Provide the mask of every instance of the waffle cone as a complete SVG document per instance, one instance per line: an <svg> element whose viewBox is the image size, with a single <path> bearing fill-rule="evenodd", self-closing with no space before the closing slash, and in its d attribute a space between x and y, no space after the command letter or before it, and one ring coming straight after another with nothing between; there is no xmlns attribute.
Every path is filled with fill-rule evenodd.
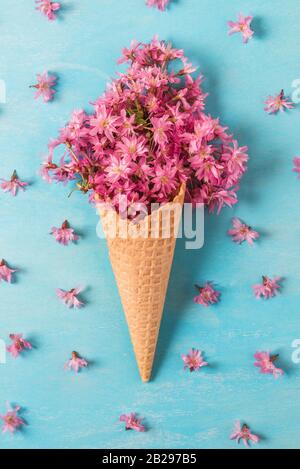
<svg viewBox="0 0 300 469"><path fill-rule="evenodd" d="M102 223L103 230L106 237L110 259L117 284L123 308L126 318L138 366L142 381L146 382L150 379L165 300L174 252L186 187L182 185L178 194L173 201L162 206L143 219L139 224L134 224L126 219L121 219L115 211L106 209L99 204L98 210Z"/></svg>

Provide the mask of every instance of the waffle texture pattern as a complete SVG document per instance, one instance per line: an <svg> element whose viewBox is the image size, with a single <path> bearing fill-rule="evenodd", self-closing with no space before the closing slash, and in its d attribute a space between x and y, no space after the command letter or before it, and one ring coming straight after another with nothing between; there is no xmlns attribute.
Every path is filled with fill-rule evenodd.
<svg viewBox="0 0 300 469"><path fill-rule="evenodd" d="M169 279L185 193L184 184L172 202L161 207L146 217L137 225L127 220L122 220L113 210L103 209L100 204L98 208L107 242L111 264L116 280L129 331L142 381L146 382L150 380L156 347Z"/></svg>

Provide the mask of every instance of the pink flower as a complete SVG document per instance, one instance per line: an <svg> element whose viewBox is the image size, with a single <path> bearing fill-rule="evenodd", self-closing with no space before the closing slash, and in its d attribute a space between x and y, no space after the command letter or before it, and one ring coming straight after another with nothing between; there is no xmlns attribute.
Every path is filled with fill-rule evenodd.
<svg viewBox="0 0 300 469"><path fill-rule="evenodd" d="M49 0L36 0L37 5L36 9L40 11L46 16L47 16L48 20L52 21L56 19L56 15L55 12L59 10L61 8L61 4L57 2L53 2Z"/></svg>
<svg viewBox="0 0 300 469"><path fill-rule="evenodd" d="M52 160L52 154L50 153L46 158L42 165L40 169L40 174L42 178L43 179L49 183L53 182L52 181L52 177L51 179L50 174L51 171L55 171L58 167L57 166Z"/></svg>
<svg viewBox="0 0 300 469"><path fill-rule="evenodd" d="M7 347L7 351L15 358L17 358L21 352L25 349L30 349L31 351L32 347L31 343L27 341L22 338L22 334L10 334L9 337L12 341L11 345Z"/></svg>
<svg viewBox="0 0 300 469"><path fill-rule="evenodd" d="M147 0L146 2L147 6L151 7L155 7L162 11L164 11L166 8L170 0Z"/></svg>
<svg viewBox="0 0 300 469"><path fill-rule="evenodd" d="M191 371L189 372L198 371L201 367L208 366L208 363L204 361L203 357L202 356L202 352L196 349L192 348L187 355L182 355L182 358L185 364L183 369L188 369Z"/></svg>
<svg viewBox="0 0 300 469"><path fill-rule="evenodd" d="M17 270L9 268L6 262L5 262L3 258L0 262L0 283L2 280L11 283L12 279L12 274L16 272L17 272Z"/></svg>
<svg viewBox="0 0 300 469"><path fill-rule="evenodd" d="M232 222L233 226L233 228L229 230L228 229L228 234L232 236L234 242L240 244L247 240L248 244L253 245L253 241L258 238L259 238L259 233L255 231L249 226L244 223L239 219L237 218L233 218Z"/></svg>
<svg viewBox="0 0 300 469"><path fill-rule="evenodd" d="M252 16L246 16L246 17L242 14L240 12L239 17L237 22L229 21L228 24L231 29L229 30L228 34L231 35L235 33L241 33L243 38L243 42L246 43L251 39L255 32L251 29L251 25L253 18Z"/></svg>
<svg viewBox="0 0 300 469"><path fill-rule="evenodd" d="M52 88L56 85L57 78L53 75L49 75L47 71L42 74L37 74L37 84L33 85L29 87L36 88L35 99L37 99L41 96L42 96L45 103L47 103L52 100L56 92L56 90Z"/></svg>
<svg viewBox="0 0 300 469"><path fill-rule="evenodd" d="M300 157L295 157L294 160L294 164L295 166L293 170L294 172L298 173L298 178L300 178Z"/></svg>
<svg viewBox="0 0 300 469"><path fill-rule="evenodd" d="M192 201L195 203L202 203L208 206L209 212L211 214L217 207L217 213L219 214L224 205L230 206L234 205L237 201L236 189L232 190L228 190L216 187L209 184L203 184L201 188L197 188L193 190L192 197Z"/></svg>
<svg viewBox="0 0 300 469"><path fill-rule="evenodd" d="M146 141L143 137L138 137L134 136L130 137L126 137L124 136L121 142L117 143L116 148L120 156L124 156L134 160L134 161L148 153L148 149L145 145Z"/></svg>
<svg viewBox="0 0 300 469"><path fill-rule="evenodd" d="M274 363L277 359L279 356L278 354L273 356L268 352L261 352L257 351L254 356L254 357L257 361L253 365L260 368L260 373L267 374L271 374L276 378L284 374L283 370L275 366Z"/></svg>
<svg viewBox="0 0 300 469"><path fill-rule="evenodd" d="M88 366L88 362L84 359L79 356L77 352L74 351L73 350L71 359L67 361L64 367L66 369L73 369L76 373L79 372L80 369Z"/></svg>
<svg viewBox="0 0 300 469"><path fill-rule="evenodd" d="M126 179L128 175L132 172L132 170L130 166L130 162L129 158L123 159L117 156L112 156L111 159L111 164L106 170L108 180L113 184L117 183L119 180Z"/></svg>
<svg viewBox="0 0 300 469"><path fill-rule="evenodd" d="M277 292L281 289L281 285L279 283L282 279L283 278L277 276L272 279L266 276L262 276L262 284L257 284L253 286L253 288L256 298L258 298L262 297L266 299L268 299L277 295Z"/></svg>
<svg viewBox="0 0 300 469"><path fill-rule="evenodd" d="M250 447L249 446L248 442L250 441L254 443L255 444L259 442L260 438L256 435L251 433L251 431L249 427L245 424L244 423L242 427L239 421L235 423L234 431L230 437L231 440L236 440L237 443L239 443L241 439L246 447Z"/></svg>
<svg viewBox="0 0 300 469"><path fill-rule="evenodd" d="M11 434L15 433L13 432L25 424L24 420L17 415L18 411L22 408L20 406L16 406L13 410L7 404L7 413L4 415L0 415L0 418L3 420L4 424L2 428L2 433L6 433L8 430Z"/></svg>
<svg viewBox="0 0 300 469"><path fill-rule="evenodd" d="M161 118L152 118L151 121L153 128L153 137L155 142L160 145L163 145L168 141L167 132L172 126L172 124L168 117L169 116L164 116Z"/></svg>
<svg viewBox="0 0 300 469"><path fill-rule="evenodd" d="M154 186L153 189L154 192L160 192L166 196L176 189L176 181L175 176L177 172L177 168L172 166L168 163L162 167L157 166L155 170L155 176L153 179Z"/></svg>
<svg viewBox="0 0 300 469"><path fill-rule="evenodd" d="M227 132L227 127L221 125L219 120L204 113L206 95L201 86L203 76L191 76L195 69L185 56L183 50L173 48L171 44L154 38L150 43L134 42L127 48L123 49L123 55L119 62L128 63L128 69L110 82L105 93L94 102L92 111L89 115L83 111L74 111L70 120L59 132L59 136L49 143L49 154L41 169L42 176L45 180L66 183L77 180L75 188L88 195L91 202L98 200L111 204L116 211L131 220L141 214L142 208L137 210L125 210L119 199L144 206L149 214L153 203L166 204L176 196L182 183L186 183L188 200L205 204L211 212L215 210L219 213L224 205L231 206L236 203L240 180L247 167L247 147L239 147L237 140ZM53 161L58 149L62 149L57 161ZM180 62L174 68L174 61Z"/></svg>
<svg viewBox="0 0 300 469"><path fill-rule="evenodd" d="M23 192L28 185L28 183L24 182L23 182L19 179L17 175L16 170L14 170L10 180L8 180L0 179L0 181L3 181L0 185L4 192L9 192L14 196L18 195L17 194L19 189L23 190Z"/></svg>
<svg viewBox="0 0 300 469"><path fill-rule="evenodd" d="M112 143L114 140L114 133L117 133L117 127L120 121L120 117L114 117L111 112L107 110L105 105L101 104L97 109L96 116L90 120L91 127L90 136L105 135Z"/></svg>
<svg viewBox="0 0 300 469"><path fill-rule="evenodd" d="M67 220L65 220L62 224L60 228L52 227L51 232L57 242L64 245L68 245L69 243L77 241L79 238L79 236L75 234L74 229L70 228L69 224Z"/></svg>
<svg viewBox="0 0 300 469"><path fill-rule="evenodd" d="M286 110L294 108L294 104L287 98L285 97L284 90L280 90L282 91L278 95L272 96L268 96L265 102L264 103L266 104L265 111L270 114L276 114L280 111L282 112Z"/></svg>
<svg viewBox="0 0 300 469"><path fill-rule="evenodd" d="M202 305L206 307L207 307L211 304L214 304L219 302L220 292L219 292L212 287L212 283L210 282L206 282L204 286L202 287L196 285L196 288L199 289L199 295L194 298L194 302Z"/></svg>
<svg viewBox="0 0 300 469"><path fill-rule="evenodd" d="M69 291L65 291L61 289L57 289L57 295L63 302L65 304L70 308L79 308L81 307L85 304L78 300L77 296L82 290L81 286L70 290Z"/></svg>
<svg viewBox="0 0 300 469"><path fill-rule="evenodd" d="M228 176L228 185L235 184L238 179L240 178L243 173L245 165L246 165L248 160L248 156L247 152L249 147L244 146L239 148L238 142L234 139L231 146L225 146L224 150L223 161L226 161L229 173Z"/></svg>
<svg viewBox="0 0 300 469"><path fill-rule="evenodd" d="M145 431L145 427L141 424L142 419L137 417L138 416L134 413L129 413L131 414L124 414L120 416L120 421L125 422L125 429L128 430L134 430L138 432L143 432Z"/></svg>

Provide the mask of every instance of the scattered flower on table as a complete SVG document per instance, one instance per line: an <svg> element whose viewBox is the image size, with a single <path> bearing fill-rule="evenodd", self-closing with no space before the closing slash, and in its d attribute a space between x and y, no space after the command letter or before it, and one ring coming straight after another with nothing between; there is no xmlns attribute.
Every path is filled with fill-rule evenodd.
<svg viewBox="0 0 300 469"><path fill-rule="evenodd" d="M277 295L277 294L280 290L282 288L279 282L282 281L282 277L277 276L272 279L267 276L262 276L262 283L260 284L255 284L253 287L254 293L257 299L258 298L263 298L268 299Z"/></svg>
<svg viewBox="0 0 300 469"><path fill-rule="evenodd" d="M260 373L267 374L271 374L276 378L284 374L283 370L275 366L274 363L279 357L278 353L275 355L271 355L270 352L264 352L257 351L254 356L256 360L255 364L253 365L260 368Z"/></svg>
<svg viewBox="0 0 300 469"><path fill-rule="evenodd" d="M11 283L12 279L12 274L13 274L18 271L16 269L12 269L9 267L8 266L4 259L3 258L0 262L0 282L3 281L7 281L5 282Z"/></svg>
<svg viewBox="0 0 300 469"><path fill-rule="evenodd" d="M198 371L201 367L208 366L208 363L204 361L201 351L196 349L192 348L188 353L187 355L182 355L182 358L185 364L183 369L189 369L191 373L192 372L194 371Z"/></svg>
<svg viewBox="0 0 300 469"><path fill-rule="evenodd" d="M22 191L26 191L25 190L28 185L28 183L22 181L18 178L16 170L14 170L14 171L10 179L11 180L0 179L0 181L2 181L0 185L1 189L5 192L9 192L13 195L11 196L16 196L20 188Z"/></svg>
<svg viewBox="0 0 300 469"><path fill-rule="evenodd" d="M196 285L195 286L199 291L199 295L198 295L194 298L194 302L202 305L203 306L208 307L209 305L218 303L221 293L214 289L211 282L206 282L204 286L200 286Z"/></svg>
<svg viewBox="0 0 300 469"><path fill-rule="evenodd" d="M21 334L10 334L9 337L11 339L12 343L11 345L7 346L7 351L15 358L17 358L21 352L22 352L26 349L32 350L32 346L31 343L23 339L23 335Z"/></svg>
<svg viewBox="0 0 300 469"><path fill-rule="evenodd" d="M236 440L237 444L238 443L242 440L245 446L249 448L249 441L254 443L255 444L259 442L260 438L256 435L251 433L251 431L249 427L245 424L241 425L240 421L237 421L235 424L234 430L231 436L230 437L231 440Z"/></svg>
<svg viewBox="0 0 300 469"><path fill-rule="evenodd" d="M76 351L73 351L72 354L71 359L67 361L64 367L66 369L73 369L76 373L79 372L80 369L88 366L88 361L83 358L80 357Z"/></svg>
<svg viewBox="0 0 300 469"><path fill-rule="evenodd" d="M42 96L45 103L52 101L56 91L56 90L52 88L56 85L57 77L54 75L49 74L48 72L45 72L41 74L37 74L37 83L29 87L34 88L37 90L35 94L35 99L37 99Z"/></svg>
<svg viewBox="0 0 300 469"><path fill-rule="evenodd" d="M251 25L253 18L252 16L244 16L244 15L240 13L237 22L231 21L228 22L228 27L229 25L230 29L228 33L230 35L237 33L241 33L243 40L244 43L248 43L248 42L252 37L254 35L254 31L251 29Z"/></svg>
<svg viewBox="0 0 300 469"><path fill-rule="evenodd" d="M21 407L17 405L13 410L8 404L7 407L7 413L4 415L0 415L0 417L3 421L4 423L2 429L2 433L6 433L8 431L12 434L18 429L23 426L25 422L22 418L17 415Z"/></svg>
<svg viewBox="0 0 300 469"><path fill-rule="evenodd" d="M159 10L164 11L169 3L171 1L169 0L146 0L146 2L147 6L152 7L157 7Z"/></svg>
<svg viewBox="0 0 300 469"><path fill-rule="evenodd" d="M242 242L247 241L248 244L253 245L253 241L259 238L259 233L251 228L251 227L242 222L239 218L233 218L232 222L233 226L233 228L229 230L228 229L228 234L232 237L233 241L239 244L244 243Z"/></svg>
<svg viewBox="0 0 300 469"><path fill-rule="evenodd" d="M265 99L264 104L266 104L265 111L270 114L276 114L280 111L283 112L290 109L294 108L294 104L288 99L290 98L285 97L284 90L280 90L282 91L278 95L272 96L268 96L266 100Z"/></svg>
<svg viewBox="0 0 300 469"><path fill-rule="evenodd" d="M65 304L70 308L78 308L83 307L84 303L80 301L77 297L83 289L84 288L78 287L77 287L67 291L61 289L57 289L57 295L63 302Z"/></svg>
<svg viewBox="0 0 300 469"><path fill-rule="evenodd" d="M300 157L295 157L294 160L294 167L293 171L297 173L298 173L298 178L300 178Z"/></svg>
<svg viewBox="0 0 300 469"><path fill-rule="evenodd" d="M36 0L37 5L36 9L40 11L48 18L48 20L52 21L56 19L56 12L61 8L61 4L57 2L55 2L48 0Z"/></svg>
<svg viewBox="0 0 300 469"><path fill-rule="evenodd" d="M62 224L60 228L54 227L52 227L51 232L57 242L64 245L68 245L69 243L77 241L79 238L79 236L75 234L74 229L70 228L70 226L68 220L65 220Z"/></svg>
<svg viewBox="0 0 300 469"><path fill-rule="evenodd" d="M124 414L120 416L120 421L125 422L125 429L128 430L134 430L138 432L143 432L145 431L145 427L141 424L142 418L138 418L136 414L137 413L131 413L129 414Z"/></svg>

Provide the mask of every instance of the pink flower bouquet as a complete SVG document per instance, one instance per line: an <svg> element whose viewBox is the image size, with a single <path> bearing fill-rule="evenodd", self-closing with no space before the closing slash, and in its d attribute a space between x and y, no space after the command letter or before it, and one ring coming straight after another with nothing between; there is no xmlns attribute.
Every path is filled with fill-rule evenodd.
<svg viewBox="0 0 300 469"><path fill-rule="evenodd" d="M45 180L65 183L74 181L76 189L89 194L89 201L109 203L111 210L99 209L114 271L119 289L142 379L146 382L150 377L175 244L177 222L172 219L174 233L166 240L161 234L161 225L157 239L122 237L118 231L112 239L109 235L110 225L108 214L112 212L130 228L134 224L148 228L154 215L153 204L159 204L161 208L156 212L169 208L174 201L181 207L185 196L187 202L205 204L210 211L219 210L225 205L232 206L237 200L238 183L246 168L247 158L247 147L241 147L220 123L204 112L206 95L201 88L202 76L194 79L192 74L196 69L189 63L182 50L174 49L171 45L155 38L149 43L132 42L130 49L124 49L119 63L128 62L128 69L109 84L107 91L93 103L94 110L90 115L81 110L74 112L69 123L60 132L58 138L50 142L48 155L40 171ZM59 159L54 159L58 147L63 149Z"/></svg>

